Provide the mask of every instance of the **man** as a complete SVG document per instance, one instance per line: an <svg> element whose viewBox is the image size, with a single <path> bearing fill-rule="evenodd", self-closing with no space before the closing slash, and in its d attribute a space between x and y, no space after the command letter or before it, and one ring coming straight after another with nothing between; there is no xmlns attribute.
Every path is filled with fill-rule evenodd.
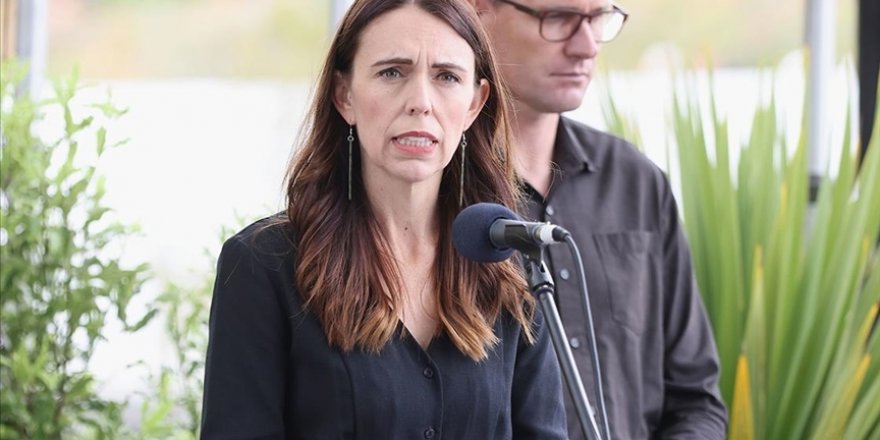
<svg viewBox="0 0 880 440"><path fill-rule="evenodd" d="M563 117L559 113L579 107L593 74L600 44L616 37L627 15L604 0L473 0L492 39L505 80L515 99L514 141L518 154L518 171L529 197L525 212L532 220L547 221L563 226L573 234L583 255L594 320L609 425L613 439L669 438L723 439L726 431L726 412L718 387L719 364L712 332L693 277L690 257L669 183L661 171L627 142ZM546 258L555 278L560 313L592 406L598 407L589 352L589 336L574 263L566 246L549 247ZM570 400L567 413L570 438L584 438Z"/></svg>

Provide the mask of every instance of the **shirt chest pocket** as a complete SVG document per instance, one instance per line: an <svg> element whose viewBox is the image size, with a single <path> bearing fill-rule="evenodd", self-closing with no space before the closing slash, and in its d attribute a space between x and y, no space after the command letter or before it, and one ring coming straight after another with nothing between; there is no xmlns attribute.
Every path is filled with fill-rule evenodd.
<svg viewBox="0 0 880 440"><path fill-rule="evenodd" d="M607 284L606 292L611 308L613 320L638 335L644 331L652 313L660 312L656 306L661 295L657 291L659 284L658 262L654 251L656 234L648 231L629 231L618 233L593 235Z"/></svg>

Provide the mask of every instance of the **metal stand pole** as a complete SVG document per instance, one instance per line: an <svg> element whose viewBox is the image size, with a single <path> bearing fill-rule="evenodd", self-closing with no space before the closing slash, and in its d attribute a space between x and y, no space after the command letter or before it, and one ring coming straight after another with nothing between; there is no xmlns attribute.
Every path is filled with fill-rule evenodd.
<svg viewBox="0 0 880 440"><path fill-rule="evenodd" d="M542 259L535 259L524 254L527 274L532 292L537 298L541 307L559 362L570 396L574 404L578 418L586 438L590 440L602 440L594 415L594 410L590 404L574 359L554 300L555 285L547 268Z"/></svg>

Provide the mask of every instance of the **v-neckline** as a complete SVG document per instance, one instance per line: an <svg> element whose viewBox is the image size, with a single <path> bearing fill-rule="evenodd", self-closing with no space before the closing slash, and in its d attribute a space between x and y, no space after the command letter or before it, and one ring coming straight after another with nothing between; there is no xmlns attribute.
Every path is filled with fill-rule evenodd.
<svg viewBox="0 0 880 440"><path fill-rule="evenodd" d="M443 333L435 330L433 336L428 341L426 346L423 346L413 334L403 321L402 319L398 318L398 328L401 333L400 336L405 339L409 340L417 347L426 354L428 354L430 350L435 344L435 342L442 337Z"/></svg>

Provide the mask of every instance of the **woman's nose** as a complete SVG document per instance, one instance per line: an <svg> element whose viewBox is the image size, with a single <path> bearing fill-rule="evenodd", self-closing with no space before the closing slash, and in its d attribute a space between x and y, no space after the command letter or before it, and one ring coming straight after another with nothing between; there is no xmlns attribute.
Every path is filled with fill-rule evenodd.
<svg viewBox="0 0 880 440"><path fill-rule="evenodd" d="M410 84L406 104L406 113L413 116L418 115L426 115L430 113L432 107L429 87L430 87L426 80L416 79Z"/></svg>

